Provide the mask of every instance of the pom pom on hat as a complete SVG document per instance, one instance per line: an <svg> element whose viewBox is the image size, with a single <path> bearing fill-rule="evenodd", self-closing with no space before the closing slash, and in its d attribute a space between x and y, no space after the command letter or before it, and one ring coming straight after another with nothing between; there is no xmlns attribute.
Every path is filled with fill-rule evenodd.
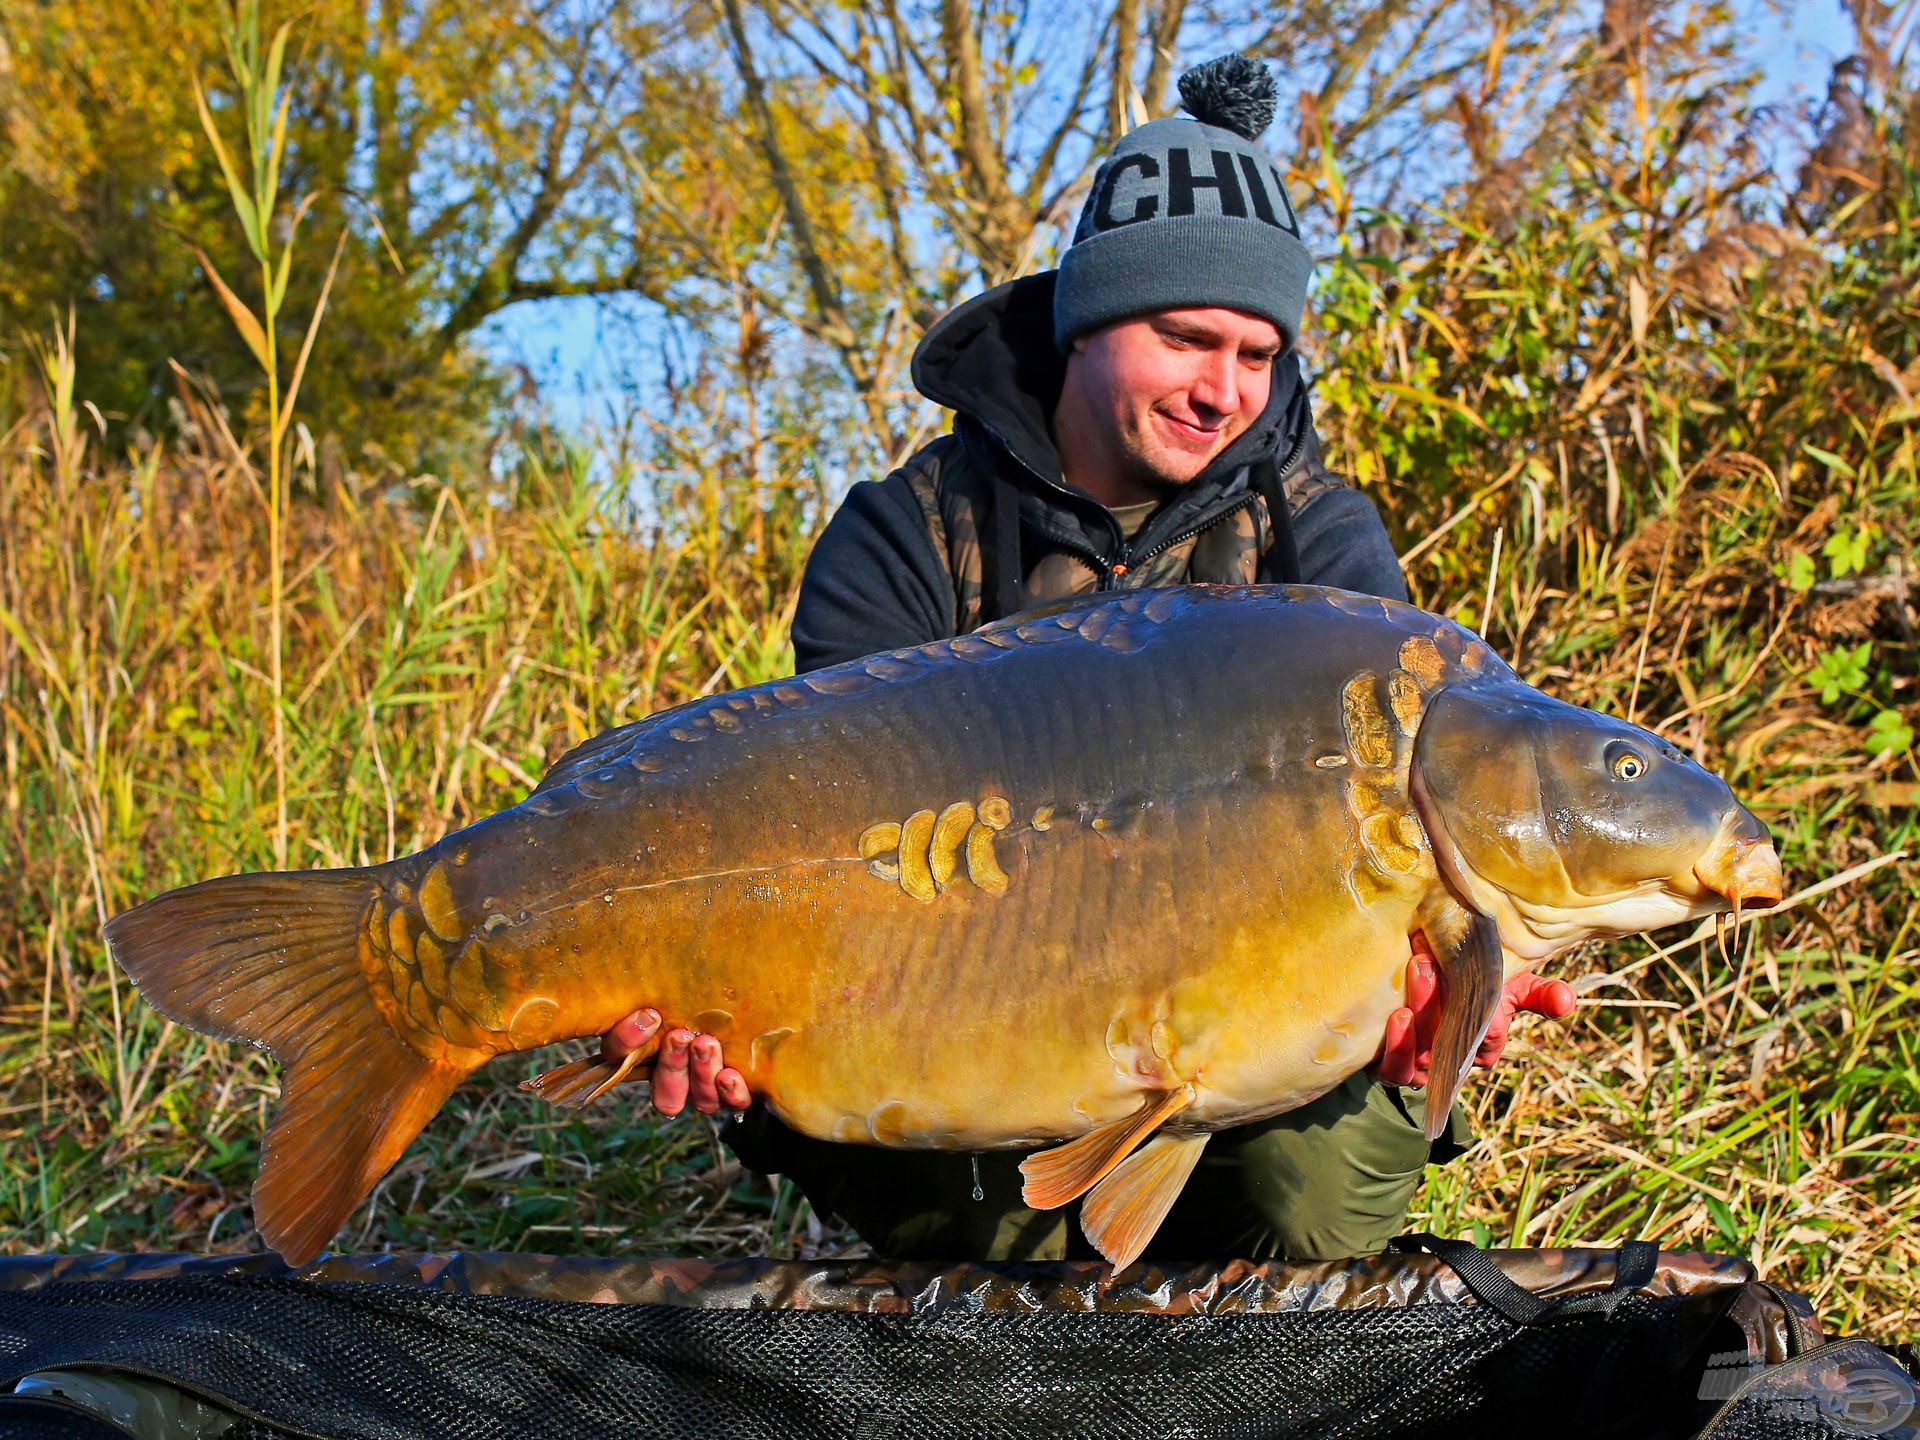
<svg viewBox="0 0 1920 1440"><path fill-rule="evenodd" d="M1265 66L1244 55L1233 53L1211 60L1184 73L1177 82L1184 110L1202 123L1222 127L1252 141L1270 125L1277 107L1277 87Z"/></svg>

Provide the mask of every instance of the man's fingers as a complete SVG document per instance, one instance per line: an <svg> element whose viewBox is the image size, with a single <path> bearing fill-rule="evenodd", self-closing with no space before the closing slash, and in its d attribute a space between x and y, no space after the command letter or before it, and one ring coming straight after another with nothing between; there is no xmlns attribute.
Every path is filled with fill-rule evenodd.
<svg viewBox="0 0 1920 1440"><path fill-rule="evenodd" d="M1437 966L1431 954L1416 947L1409 963L1406 980L1405 999L1407 1005L1417 1014L1432 1004L1439 989Z"/></svg>
<svg viewBox="0 0 1920 1440"><path fill-rule="evenodd" d="M1388 1084L1409 1085L1416 1083L1412 1077L1414 1072L1413 1042L1414 1013L1411 1009L1403 1007L1392 1012L1387 1021L1382 1047L1372 1069L1376 1077Z"/></svg>
<svg viewBox="0 0 1920 1440"><path fill-rule="evenodd" d="M1560 980L1548 980L1535 976L1528 976L1530 983L1521 994L1516 996L1517 1007L1553 1019L1561 1019L1572 1014L1577 1005L1575 993L1567 982Z"/></svg>
<svg viewBox="0 0 1920 1440"><path fill-rule="evenodd" d="M716 1081L722 1062L720 1041L709 1035L700 1035L691 1043L692 1060L690 1076L690 1095L694 1109L703 1114L714 1114L720 1107L720 1099L717 1092Z"/></svg>
<svg viewBox="0 0 1920 1440"><path fill-rule="evenodd" d="M1528 972L1516 976L1507 983L1493 1021L1475 1056L1475 1065L1490 1067L1498 1063L1509 1039L1513 1022L1518 1013L1523 1011L1561 1020L1572 1013L1577 1003L1573 990L1565 981L1547 980Z"/></svg>
<svg viewBox="0 0 1920 1440"><path fill-rule="evenodd" d="M1370 1071L1382 1081L1400 1086L1423 1086L1427 1083L1432 1037L1438 1026L1439 1006L1435 1003L1439 985L1436 965L1421 933L1415 932L1409 937L1411 955L1405 976L1405 1006L1390 1014L1380 1052Z"/></svg>
<svg viewBox="0 0 1920 1440"><path fill-rule="evenodd" d="M752 1102L751 1092L743 1075L732 1067L721 1068L716 1078L716 1088L721 1101L732 1111L745 1111Z"/></svg>
<svg viewBox="0 0 1920 1440"><path fill-rule="evenodd" d="M1498 1062L1508 1040L1514 1010L1507 1000L1503 998L1474 1057L1474 1064L1490 1068Z"/></svg>
<svg viewBox="0 0 1920 1440"><path fill-rule="evenodd" d="M651 1094L654 1108L661 1114L670 1118L678 1115L685 1106L690 1088L689 1059L693 1033L683 1027L669 1032L665 1039L655 1068Z"/></svg>
<svg viewBox="0 0 1920 1440"><path fill-rule="evenodd" d="M1443 1009L1440 993L1441 985L1437 964L1431 956L1416 953L1409 968L1406 998L1415 1015L1414 1041L1416 1064L1422 1068L1430 1061L1432 1047L1439 1028Z"/></svg>
<svg viewBox="0 0 1920 1440"><path fill-rule="evenodd" d="M621 1020L602 1038L602 1054L611 1059L618 1060L648 1043L656 1034L661 1023L661 1015L649 1006L636 1011Z"/></svg>

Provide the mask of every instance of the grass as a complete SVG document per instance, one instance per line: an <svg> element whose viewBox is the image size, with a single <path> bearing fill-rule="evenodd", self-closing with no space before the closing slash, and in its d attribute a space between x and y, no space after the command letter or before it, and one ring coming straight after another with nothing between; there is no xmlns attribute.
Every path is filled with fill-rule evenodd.
<svg viewBox="0 0 1920 1440"><path fill-rule="evenodd" d="M1409 1224L1501 1245L1606 1245L1630 1236L1750 1257L1767 1277L1807 1293L1832 1328L1910 1331L1920 1299L1916 961L1920 961L1920 772L1916 772L1913 563L1920 286L1914 151L1894 109L1852 164L1854 194L1760 256L1750 197L1702 189L1687 127L1656 112L1641 181L1629 185L1590 147L1516 203L1421 218L1343 216L1343 252L1317 293L1322 432L1391 518L1419 601L1481 628L1528 678L1564 698L1640 719L1721 771L1774 827L1793 890L1837 883L1760 922L1739 955L1672 935L1597 947L1560 962L1583 1001L1566 1025L1523 1022L1500 1070L1468 1087L1482 1146L1429 1176ZM605 476L580 449L534 447L490 474L382 482L307 456L290 467L283 515L254 463L264 443L182 378L172 438L130 448L74 395L71 331L13 357L0 398L0 872L0 1249L253 1249L246 1199L275 1080L264 1057L182 1032L149 1012L104 960L100 922L140 897L209 875L272 865L327 866L382 861L520 798L559 752L610 725L702 692L784 673L786 620L819 507L795 488L737 486L704 471L637 504L634 474ZM627 1102L564 1119L512 1088L553 1058L527 1056L466 1084L350 1223L344 1246L798 1254L844 1245L791 1194L738 1172L702 1122L658 1123Z"/></svg>
<svg viewBox="0 0 1920 1440"><path fill-rule="evenodd" d="M217 872L271 866L279 826L262 676L270 629L271 564L257 476L238 454L151 453L96 470L76 425L52 444L38 414L0 432L4 518L5 823L15 861L0 922L0 1123L10 1161L0 1179L0 1245L34 1249L239 1244L258 1136L275 1083L261 1056L206 1042L158 1019L102 960L100 921L134 897ZM513 506L474 502L443 482L377 489L346 475L291 515L287 740L290 864L342 866L382 860L519 799L558 752L613 723L704 690L767 678L789 664L779 621L795 570L768 577L740 558L709 574L695 552L738 553L733 546L646 536L619 482L588 484L580 456L559 456L554 470L528 466ZM762 1191L749 1241L752 1184L717 1169L712 1139L628 1121L563 1124L510 1088L532 1065L464 1090L423 1150L394 1171L369 1207L373 1238L482 1245L562 1233L655 1235L743 1248L776 1242L773 1198ZM189 434L220 435L220 423L187 392ZM71 361L59 347L47 356L56 375Z"/></svg>

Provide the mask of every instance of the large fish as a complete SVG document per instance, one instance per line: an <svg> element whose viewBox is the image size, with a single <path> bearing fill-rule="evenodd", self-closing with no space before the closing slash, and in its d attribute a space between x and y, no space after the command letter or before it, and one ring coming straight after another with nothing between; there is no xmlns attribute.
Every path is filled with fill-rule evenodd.
<svg viewBox="0 0 1920 1440"><path fill-rule="evenodd" d="M111 953L159 1011L198 1030L271 1048L285 1071L253 1198L260 1233L294 1263L316 1254L461 1081L495 1056L603 1033L642 1003L719 1039L754 1091L790 1125L816 1137L900 1147L1042 1149L1024 1163L1028 1203L1049 1208L1083 1197L1082 1229L1116 1266L1138 1256L1215 1131L1304 1105L1370 1062L1402 997L1411 931L1425 931L1444 980L1427 1115L1438 1130L1494 1011L1505 972L1581 942L1778 899L1782 877L1765 828L1717 779L1654 734L1530 689L1472 633L1413 607L1312 587L1189 587L1079 598L943 641L696 701L598 736L562 759L527 799L405 858L370 868L228 876L159 895L107 924ZM627 1076L636 1058L580 1061L542 1078L548 1095L581 1102Z"/></svg>

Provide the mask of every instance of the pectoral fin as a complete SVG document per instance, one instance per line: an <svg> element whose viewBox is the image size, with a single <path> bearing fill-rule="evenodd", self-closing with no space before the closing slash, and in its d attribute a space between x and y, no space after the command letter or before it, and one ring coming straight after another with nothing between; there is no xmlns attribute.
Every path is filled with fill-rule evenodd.
<svg viewBox="0 0 1920 1440"><path fill-rule="evenodd" d="M1190 1104L1194 1097L1191 1085L1150 1098L1134 1116L1095 1129L1064 1144L1034 1154L1021 1163L1025 1204L1040 1210L1054 1209L1071 1202L1101 1182L1166 1120Z"/></svg>
<svg viewBox="0 0 1920 1440"><path fill-rule="evenodd" d="M1455 906L1424 928L1441 976L1441 1017L1432 1052L1426 1107L1426 1135L1431 1141L1446 1129L1450 1110L1498 1008L1504 980L1504 960L1496 923L1490 917Z"/></svg>
<svg viewBox="0 0 1920 1440"><path fill-rule="evenodd" d="M1132 1263L1151 1240L1187 1181L1210 1137L1205 1133L1182 1135L1157 1135L1119 1164L1091 1191L1082 1205L1081 1226L1086 1237L1117 1271Z"/></svg>

